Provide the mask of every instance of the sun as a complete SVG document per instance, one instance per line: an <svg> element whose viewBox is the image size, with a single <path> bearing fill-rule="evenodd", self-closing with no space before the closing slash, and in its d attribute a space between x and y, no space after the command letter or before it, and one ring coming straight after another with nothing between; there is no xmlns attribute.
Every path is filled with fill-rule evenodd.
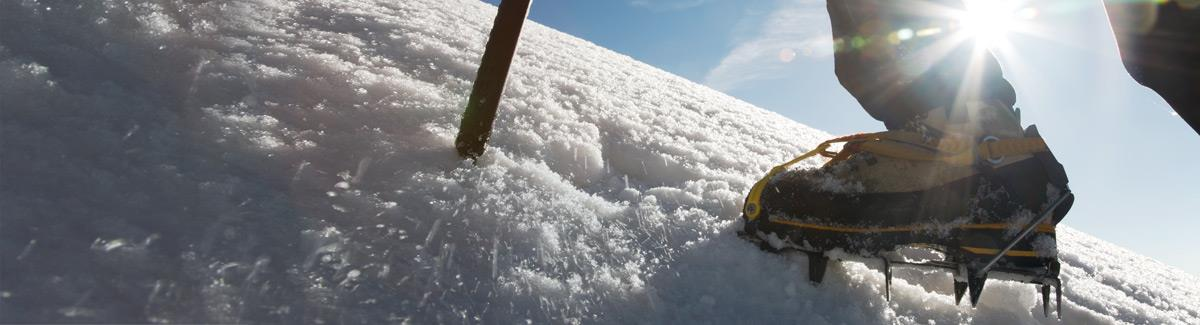
<svg viewBox="0 0 1200 325"><path fill-rule="evenodd" d="M1007 41L1008 34L1012 31L1020 13L1025 13L1015 7L1015 1L1007 0L968 0L964 2L966 10L957 13L955 17L965 33L977 40L980 46L995 47Z"/></svg>

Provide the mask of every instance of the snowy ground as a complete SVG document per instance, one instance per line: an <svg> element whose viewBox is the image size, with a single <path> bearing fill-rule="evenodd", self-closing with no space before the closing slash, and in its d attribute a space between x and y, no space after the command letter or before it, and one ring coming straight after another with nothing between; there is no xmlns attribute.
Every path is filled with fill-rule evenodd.
<svg viewBox="0 0 1200 325"><path fill-rule="evenodd" d="M537 323L1047 323L1033 286L1001 281L990 282L978 309L952 303L949 274L939 271L899 271L891 303L882 296L882 273L860 263L844 263L833 269L820 288L807 284L804 257L768 255L734 237L737 212L748 186L771 166L808 148L829 135L535 23L527 28L489 151L475 167L455 157L452 142L495 8L473 0L342 1L63 1L0 0L0 322L514 323L528 320ZM1200 324L1200 279L1068 228L1059 231L1066 289L1063 323Z"/></svg>

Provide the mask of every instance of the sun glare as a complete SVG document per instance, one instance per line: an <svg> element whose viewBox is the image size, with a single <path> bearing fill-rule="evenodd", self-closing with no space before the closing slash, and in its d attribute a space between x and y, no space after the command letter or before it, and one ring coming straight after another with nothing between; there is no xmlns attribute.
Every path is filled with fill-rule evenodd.
<svg viewBox="0 0 1200 325"><path fill-rule="evenodd" d="M996 0L965 0L966 10L960 13L957 18L959 23L965 32L979 41L980 46L995 47L1006 41L1007 36L1012 29L1018 15L1016 10L1013 6L1014 1ZM1023 12L1021 16L1029 14Z"/></svg>

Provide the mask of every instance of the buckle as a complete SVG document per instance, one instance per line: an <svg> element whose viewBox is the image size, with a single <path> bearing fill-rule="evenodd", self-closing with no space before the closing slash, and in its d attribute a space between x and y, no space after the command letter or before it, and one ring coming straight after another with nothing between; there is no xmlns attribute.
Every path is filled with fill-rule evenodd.
<svg viewBox="0 0 1200 325"><path fill-rule="evenodd" d="M1006 156L992 157L991 154L991 148L988 143L994 143L1000 140L998 137L989 135L983 138L980 142L979 147L983 148L983 150L979 152L979 156L985 161L989 163L994 166L1001 164L1004 160Z"/></svg>

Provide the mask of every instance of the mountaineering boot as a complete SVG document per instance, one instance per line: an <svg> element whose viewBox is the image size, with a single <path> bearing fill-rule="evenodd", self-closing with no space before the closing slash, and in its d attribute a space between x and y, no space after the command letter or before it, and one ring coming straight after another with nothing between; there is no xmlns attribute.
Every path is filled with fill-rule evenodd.
<svg viewBox="0 0 1200 325"><path fill-rule="evenodd" d="M753 188L744 206L745 232L773 245L813 252L825 252L836 249L871 257L907 245L935 246L963 264L978 264L1004 250L1021 229L1068 192L1065 172L1046 147L1034 126L1021 130L1018 113L1003 103L977 101L963 104L950 110L938 108L900 129L842 137L825 143L808 154L776 168ZM1054 209L1052 217L1028 236L1020 239L998 262L995 269L1013 270L1043 278L1057 275L1054 229L1071 205L1065 201ZM817 154L832 158L822 168L804 170L787 170L788 165ZM828 151L830 143L845 142L841 152Z"/></svg>

